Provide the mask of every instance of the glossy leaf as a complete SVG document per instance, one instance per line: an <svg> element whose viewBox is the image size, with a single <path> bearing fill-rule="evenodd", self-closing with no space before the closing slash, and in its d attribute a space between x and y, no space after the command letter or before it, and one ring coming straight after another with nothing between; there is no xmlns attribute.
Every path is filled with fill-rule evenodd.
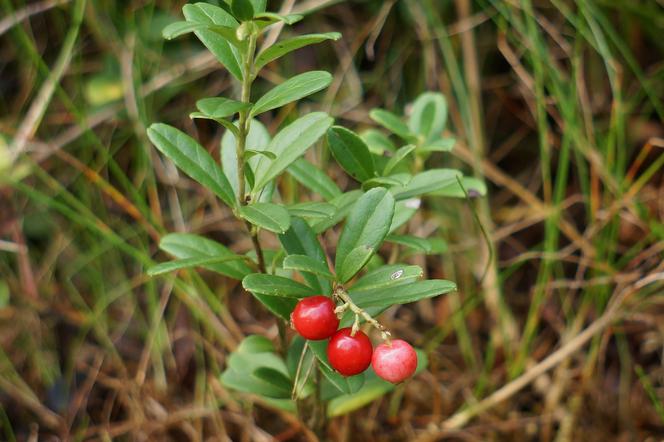
<svg viewBox="0 0 664 442"><path fill-rule="evenodd" d="M414 265L396 264L380 267L364 275L355 282L351 289L354 293L358 293L364 291L382 289L386 289L414 282L422 278L423 274L423 270L418 266Z"/></svg>
<svg viewBox="0 0 664 442"><path fill-rule="evenodd" d="M401 200L396 202L395 208L395 212L390 230L390 233L394 232L400 227L409 221L415 214L419 208L421 204L421 200L418 198L410 198L412 199Z"/></svg>
<svg viewBox="0 0 664 442"><path fill-rule="evenodd" d="M197 30L206 28L207 25L201 23L186 21L178 21L169 24L162 30L162 34L163 38L167 40L171 40L185 34L193 32Z"/></svg>
<svg viewBox="0 0 664 442"><path fill-rule="evenodd" d="M283 360L274 353L274 348L269 342L265 343L265 338L253 335L246 338L230 356L227 361L227 367L220 379L226 387L239 391L256 394L268 398L281 398L285 399L290 397L290 388L285 385L290 384L287 368ZM254 343L255 338L261 338Z"/></svg>
<svg viewBox="0 0 664 442"><path fill-rule="evenodd" d="M375 252L383 241L389 230L394 212L395 201L391 194L383 188L376 188L369 191L358 199L349 215L338 242L335 263L336 269L340 282L344 283L360 270L366 262L357 258L368 250ZM347 265L344 261L350 257L352 260ZM340 273L343 268L343 278Z"/></svg>
<svg viewBox="0 0 664 442"><path fill-rule="evenodd" d="M432 141L418 148L418 152L448 152L452 151L456 142L456 138L446 138Z"/></svg>
<svg viewBox="0 0 664 442"><path fill-rule="evenodd" d="M196 106L200 112L213 119L229 117L243 110L251 108L251 103L245 103L238 101L221 97L215 97L211 98L207 98L196 101Z"/></svg>
<svg viewBox="0 0 664 442"><path fill-rule="evenodd" d="M313 227L314 231L318 233L321 233L337 224L347 216L356 201L364 193L360 190L355 190L341 194L328 202L332 203L338 210L328 219L317 222Z"/></svg>
<svg viewBox="0 0 664 442"><path fill-rule="evenodd" d="M341 126L334 126L327 131L327 139L330 150L338 163L346 172L358 181L362 182L372 178L376 175L373 159L364 141L355 133Z"/></svg>
<svg viewBox="0 0 664 442"><path fill-rule="evenodd" d="M289 377L284 374L280 371L269 367L260 367L251 373L255 378L259 379L267 383L280 390L280 391L286 398L291 393L293 386L292 382Z"/></svg>
<svg viewBox="0 0 664 442"><path fill-rule="evenodd" d="M367 145L371 153L378 155L382 155L386 152L394 152L396 149L394 145L386 135L380 131L375 129L368 129L360 135Z"/></svg>
<svg viewBox="0 0 664 442"><path fill-rule="evenodd" d="M296 161L288 167L287 171L292 176L301 184L313 192L320 195L326 200L330 200L337 197L343 193L330 177L308 161L303 158Z"/></svg>
<svg viewBox="0 0 664 442"><path fill-rule="evenodd" d="M249 205L240 207L239 212L240 216L254 225L276 233L284 233L290 227L290 215L287 209L283 206L270 203L259 202Z"/></svg>
<svg viewBox="0 0 664 442"><path fill-rule="evenodd" d="M228 205L232 207L236 207L236 201L232 187L220 167L202 146L189 136L176 128L157 122L149 127L147 133L150 140L161 152L174 162L176 166L192 178L214 193Z"/></svg>
<svg viewBox="0 0 664 442"><path fill-rule="evenodd" d="M362 188L366 190L370 189L374 187L402 187L408 184L412 178L411 174L405 173L399 173L393 175L373 178L362 183Z"/></svg>
<svg viewBox="0 0 664 442"><path fill-rule="evenodd" d="M272 161L263 157L259 158L255 168L256 183L254 191L262 189L266 184L277 176L299 157L314 143L322 136L332 123L333 119L323 112L315 112L303 116L280 131L266 148L275 155L276 159Z"/></svg>
<svg viewBox="0 0 664 442"><path fill-rule="evenodd" d="M174 256L179 259L205 259L234 258L230 261L214 263L202 264L201 266L209 270L217 272L229 277L240 280L253 271L247 263L242 260L235 260L238 256L223 245L215 241L194 234L184 233L173 233L162 237L159 245L160 249Z"/></svg>
<svg viewBox="0 0 664 442"><path fill-rule="evenodd" d="M303 220L294 216L291 220L291 227L285 234L279 235L279 239L286 252L290 255L305 255L319 263L320 266L327 268L328 265L326 256L314 232L308 224ZM327 294L331 292L331 286L328 280L312 273L304 272L302 274L307 283L321 294Z"/></svg>
<svg viewBox="0 0 664 442"><path fill-rule="evenodd" d="M249 0L253 8L255 15L258 14L264 13L266 9L267 0Z"/></svg>
<svg viewBox="0 0 664 442"><path fill-rule="evenodd" d="M331 366L327 357L327 341L308 341L309 346L318 360L320 369L325 377L336 389L345 394L352 394L360 389L364 383L365 377L363 373L355 376L345 377L337 373Z"/></svg>
<svg viewBox="0 0 664 442"><path fill-rule="evenodd" d="M428 239L424 238L417 237L412 235L389 235L386 239L386 241L397 244L402 245L423 253L428 254L433 251L433 244Z"/></svg>
<svg viewBox="0 0 664 442"><path fill-rule="evenodd" d="M324 71L310 71L293 77L280 84L269 91L258 100L256 102L252 108L250 115L255 116L265 112L285 105L303 98L319 91L327 87L332 82L332 75Z"/></svg>
<svg viewBox="0 0 664 442"><path fill-rule="evenodd" d="M229 43L226 39L216 32L207 29L195 30L197 36L201 41L215 56L220 63L238 80L242 81L241 56L237 49ZM183 7L183 13L187 21L225 26L233 28L237 27L237 22L232 15L221 8L207 3L200 2L193 4L188 4Z"/></svg>
<svg viewBox="0 0 664 442"><path fill-rule="evenodd" d="M459 171L451 169L433 169L421 173L415 176L407 185L400 188L394 188L392 190L397 200L402 200L442 190L456 182L457 177L461 175Z"/></svg>
<svg viewBox="0 0 664 442"><path fill-rule="evenodd" d="M409 144L398 149L390 159L386 165L383 171L383 175L387 176L391 173L394 168L407 157L410 153L414 151L416 147L414 144Z"/></svg>
<svg viewBox="0 0 664 442"><path fill-rule="evenodd" d="M248 0L232 0L231 5L231 11L236 18L240 21L244 21L251 20L254 15L254 9L252 3Z"/></svg>
<svg viewBox="0 0 664 442"><path fill-rule="evenodd" d="M356 292L352 289L349 292L350 296L357 305L362 308L369 307L389 307L393 305L410 303L447 293L456 290L456 284L450 281L444 280L423 280L404 285L399 286L399 290L393 290L389 288L381 288L369 290L364 290Z"/></svg>
<svg viewBox="0 0 664 442"><path fill-rule="evenodd" d="M292 279L274 275L258 273L253 273L245 277L242 282L243 287L248 291L255 294L260 294L275 297L296 298L298 299L318 294L315 290Z"/></svg>
<svg viewBox="0 0 664 442"><path fill-rule="evenodd" d="M267 12L264 12L254 15L254 21L260 30L275 23L282 22L288 25L291 25L301 20L304 16L297 14L290 14L285 16L274 13Z"/></svg>
<svg viewBox="0 0 664 442"><path fill-rule="evenodd" d="M329 279L334 279L334 275L330 271L327 266L317 259L306 255L289 255L284 259L283 266L284 269L295 270L302 272L307 272L315 275L322 276Z"/></svg>
<svg viewBox="0 0 664 442"><path fill-rule="evenodd" d="M410 130L414 133L419 135L423 138L425 143L427 143L441 136L446 124L447 116L447 103L443 94L431 92L426 92L419 96L413 104L408 123Z"/></svg>
<svg viewBox="0 0 664 442"><path fill-rule="evenodd" d="M213 118L208 115L201 112L193 112L188 116L192 119L207 119L215 121L223 126L235 135L239 134L237 127L230 121L223 118Z"/></svg>
<svg viewBox="0 0 664 442"><path fill-rule="evenodd" d="M329 203L319 202L305 202L296 204L288 206L288 210L291 215L307 219L322 218L329 218L337 211L336 206Z"/></svg>
<svg viewBox="0 0 664 442"><path fill-rule="evenodd" d="M329 33L303 35L280 41L269 47L260 53L257 57L255 63L256 72L268 63L279 58L288 53L303 47L313 44L319 43L328 40L338 40L342 35L334 31Z"/></svg>
<svg viewBox="0 0 664 442"><path fill-rule="evenodd" d="M412 133L407 125L397 115L382 109L374 109L370 112L370 116L374 121L408 142L416 142L416 136Z"/></svg>
<svg viewBox="0 0 664 442"><path fill-rule="evenodd" d="M440 196L461 198L465 198L466 193L467 193L470 198L481 196L485 196L487 191L486 185L483 180L473 177L461 177L461 182L466 192L460 187L458 182L451 183L447 186L437 191L433 192L433 195Z"/></svg>
<svg viewBox="0 0 664 442"><path fill-rule="evenodd" d="M223 257L214 257L190 258L180 259L159 264L148 269L146 273L150 276L155 276L174 271L188 268L205 266L205 265L225 263L225 262L241 260L245 260L248 258L241 256L225 256Z"/></svg>

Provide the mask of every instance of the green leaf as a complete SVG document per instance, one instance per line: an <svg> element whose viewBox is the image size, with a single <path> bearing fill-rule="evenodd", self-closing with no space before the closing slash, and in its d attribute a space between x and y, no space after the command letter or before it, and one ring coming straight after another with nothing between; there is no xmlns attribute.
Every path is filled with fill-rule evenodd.
<svg viewBox="0 0 664 442"><path fill-rule="evenodd" d="M327 267L327 258L315 234L309 225L303 220L294 216L291 220L291 227L285 234L279 235L279 239L286 252L290 255L305 255L318 262L320 266ZM317 290L319 294L327 294L331 292L331 284L324 278L305 271L302 275L308 284L312 287Z"/></svg>
<svg viewBox="0 0 664 442"><path fill-rule="evenodd" d="M174 256L179 259L210 259L233 258L233 260L211 264L201 264L201 266L209 270L214 271L229 277L240 280L253 271L247 263L242 260L235 260L238 256L220 243L194 234L182 233L173 233L162 237L159 245L160 249Z"/></svg>
<svg viewBox="0 0 664 442"><path fill-rule="evenodd" d="M469 197L485 196L487 192L486 184L483 180L472 177L464 177L460 179ZM433 192L433 195L440 196L461 198L465 198L465 193L456 181L441 189Z"/></svg>
<svg viewBox="0 0 664 442"><path fill-rule="evenodd" d="M262 51L257 57L255 61L255 69L257 73L263 66L290 52L309 45L319 43L328 40L338 40L342 35L334 31L329 33L311 34L303 35L280 41Z"/></svg>
<svg viewBox="0 0 664 442"><path fill-rule="evenodd" d="M231 7L231 11L236 18L240 21L244 21L251 20L254 15L254 9L252 3L248 0L232 0Z"/></svg>
<svg viewBox="0 0 664 442"><path fill-rule="evenodd" d="M238 256L224 256L226 257L200 258L188 258L171 261L159 264L148 269L147 272L148 276L155 276L170 272L187 268L198 267L206 265L222 263L230 261L242 260L246 260L246 257Z"/></svg>
<svg viewBox="0 0 664 442"><path fill-rule="evenodd" d="M289 166L287 170L289 174L295 178L300 183L313 192L320 195L326 200L330 200L342 194L339 188L330 177L315 166L303 158L301 158Z"/></svg>
<svg viewBox="0 0 664 442"><path fill-rule="evenodd" d="M242 281L242 286L251 293L265 295L275 297L296 298L298 299L319 294L313 289L305 285L291 279L274 275L258 273L248 274Z"/></svg>
<svg viewBox="0 0 664 442"><path fill-rule="evenodd" d="M446 124L447 116L447 103L443 94L431 92L427 92L419 96L413 104L411 114L408 122L408 126L412 132L417 134L423 137L425 144L441 136Z"/></svg>
<svg viewBox="0 0 664 442"><path fill-rule="evenodd" d="M395 214L390 229L390 233L394 232L400 227L406 223L412 218L419 208L421 204L421 200L418 198L409 199L398 201L395 206Z"/></svg>
<svg viewBox="0 0 664 442"><path fill-rule="evenodd" d="M289 79L270 90L257 101L252 108L250 115L255 116L265 112L285 105L291 102L296 101L321 90L327 87L332 82L332 75L324 71L310 71L296 76Z"/></svg>
<svg viewBox="0 0 664 442"><path fill-rule="evenodd" d="M239 347L230 356L227 361L227 368L221 376L222 383L229 388L270 398L290 398L290 388L286 387L286 383L291 384L288 374L288 370L284 361L274 353L274 348L269 341L265 343L265 338L252 335L244 339ZM255 343L253 338L259 338Z"/></svg>
<svg viewBox="0 0 664 442"><path fill-rule="evenodd" d="M383 177L379 177L373 178L362 183L362 188L366 190L376 187L402 187L408 184L412 178L411 174L405 173L399 173L392 175Z"/></svg>
<svg viewBox="0 0 664 442"><path fill-rule="evenodd" d="M361 245L351 250L345 258L337 272L339 281L344 282L349 280L361 269L367 264L375 252L374 248L365 245Z"/></svg>
<svg viewBox="0 0 664 442"><path fill-rule="evenodd" d="M169 24L162 30L162 34L163 38L167 40L171 40L185 34L193 32L197 30L206 28L207 25L201 23L185 21L178 21Z"/></svg>
<svg viewBox="0 0 664 442"><path fill-rule="evenodd" d="M293 386L292 382L288 376L277 370L269 367L260 367L252 373L254 377L270 384L274 387L280 390L282 394L287 395L291 393Z"/></svg>
<svg viewBox="0 0 664 442"><path fill-rule="evenodd" d="M258 293L251 293L257 299L271 312L277 316L287 321L290 321L290 315L294 309L298 301L296 298L289 298L276 296L266 295Z"/></svg>
<svg viewBox="0 0 664 442"><path fill-rule="evenodd" d="M229 44L227 40L218 33L208 29L202 29L194 32L201 41L215 56L220 63L238 80L242 81L241 57L239 51L233 46ZM219 7L206 3L201 2L193 4L188 4L183 7L183 13L187 21L217 25L229 27L234 29L237 25L237 21L233 18L231 14Z"/></svg>
<svg viewBox="0 0 664 442"><path fill-rule="evenodd" d="M244 157L247 159L257 155L262 155L266 157L271 160L277 159L276 158L276 157L273 153L268 151L258 150L246 149L244 152Z"/></svg>
<svg viewBox="0 0 664 442"><path fill-rule="evenodd" d="M215 97L211 98L207 98L196 101L196 106L200 112L212 119L224 118L235 114L241 111L251 108L251 103L246 103L221 97Z"/></svg>
<svg viewBox="0 0 664 442"><path fill-rule="evenodd" d="M299 157L314 143L322 136L332 123L333 119L323 112L314 112L301 117L281 130L270 143L266 150L270 151L276 156L276 160L272 161L264 157L260 158L255 168L256 184L253 190L254 193L263 188L266 184L277 176Z"/></svg>
<svg viewBox="0 0 664 442"><path fill-rule="evenodd" d="M267 0L249 0L252 6L256 16L256 14L259 14L264 13L266 9L266 6Z"/></svg>
<svg viewBox="0 0 664 442"><path fill-rule="evenodd" d="M284 269L295 270L302 272L307 272L316 275L322 276L329 279L334 279L334 275L330 271L327 266L317 259L306 255L288 255L284 260L283 267Z"/></svg>
<svg viewBox="0 0 664 442"><path fill-rule="evenodd" d="M383 175L385 176L389 175L396 166L402 161L412 152L415 150L416 146L412 144L409 144L400 148L399 148L388 162L385 167L383 171Z"/></svg>
<svg viewBox="0 0 664 442"><path fill-rule="evenodd" d="M428 254L432 253L434 247L432 243L429 239L423 238L418 237L410 235L396 235L392 234L394 235L389 235L386 239L386 241L405 246L417 251L424 252L422 253Z"/></svg>
<svg viewBox="0 0 664 442"><path fill-rule="evenodd" d="M342 194L330 200L330 203L337 207L337 210L331 218L320 221L313 226L314 232L321 233L337 224L347 216L356 201L364 193L360 190L354 190Z"/></svg>
<svg viewBox="0 0 664 442"><path fill-rule="evenodd" d="M322 218L329 218L337 211L336 206L329 203L319 202L304 202L302 203L295 204L288 206L288 210L291 216L298 216L305 219Z"/></svg>
<svg viewBox="0 0 664 442"><path fill-rule="evenodd" d="M327 139L330 150L338 163L346 172L358 181L363 182L376 176L373 159L364 141L355 133L341 126L334 126L327 131Z"/></svg>
<svg viewBox="0 0 664 442"><path fill-rule="evenodd" d="M239 135L239 132L237 128L233 123L228 120L221 118L214 118L207 115L201 112L193 112L188 116L192 119L207 119L215 121L223 126L235 135Z"/></svg>
<svg viewBox="0 0 664 442"><path fill-rule="evenodd" d="M407 185L400 188L393 188L392 190L396 199L401 200L407 199L412 197L431 193L445 189L453 183L456 183L456 178L461 175L459 171L452 169L433 169L421 173L415 176Z"/></svg>
<svg viewBox="0 0 664 442"><path fill-rule="evenodd" d="M390 152L394 152L396 149L394 145L386 135L380 131L375 129L368 129L360 135L367 145L371 153L378 155L383 155L386 151Z"/></svg>
<svg viewBox="0 0 664 442"><path fill-rule="evenodd" d="M237 154L236 145L236 135L230 131L227 131L222 138L221 145L221 157L222 167L230 182L234 190L235 195L239 198L238 191ZM249 132L245 144L255 150L265 151L270 141L270 136L266 128L259 120L251 120ZM249 167L254 169L260 157L253 156L247 160Z"/></svg>
<svg viewBox="0 0 664 442"><path fill-rule="evenodd" d="M336 272L340 277L340 282L344 283L360 270L371 255L370 253L363 263L363 253L371 249L371 254L377 250L387 234L393 218L395 202L391 194L383 188L376 188L370 190L357 200L349 215L345 226L339 238L335 260ZM349 264L344 261L350 257ZM343 277L340 276L343 268Z"/></svg>
<svg viewBox="0 0 664 442"><path fill-rule="evenodd" d="M429 152L448 152L452 150L456 142L456 138L444 138L446 139L441 139L430 142L417 149L419 153L420 152L426 153Z"/></svg>
<svg viewBox="0 0 664 442"><path fill-rule="evenodd" d="M239 212L240 216L254 225L276 233L283 233L287 231L290 225L290 215L287 209L283 206L275 204L258 202L250 205L240 207Z"/></svg>
<svg viewBox="0 0 664 442"><path fill-rule="evenodd" d="M408 142L416 142L416 136L412 133L408 127L401 119L401 118L394 114L385 110L376 108L370 112L370 118L390 131Z"/></svg>
<svg viewBox="0 0 664 442"><path fill-rule="evenodd" d="M236 351L246 353L256 353L275 352L276 350L273 344L269 339L264 336L258 335L249 335L241 342Z"/></svg>
<svg viewBox="0 0 664 442"><path fill-rule="evenodd" d="M264 12L254 15L254 21L260 30L266 27L279 22L282 22L288 25L291 25L301 20L304 16L297 14L290 14L285 16L273 13L267 12Z"/></svg>
<svg viewBox="0 0 664 442"><path fill-rule="evenodd" d="M359 390L364 383L365 378L363 373L355 376L345 377L337 373L331 366L327 357L327 341L308 341L308 344L314 354L320 363L319 366L326 379L337 389L344 394L351 394Z"/></svg>
<svg viewBox="0 0 664 442"><path fill-rule="evenodd" d="M400 285L409 284L422 278L423 274L423 269L416 265L394 264L380 267L364 275L355 282L351 289L354 293L359 293L363 291L392 288Z"/></svg>
<svg viewBox="0 0 664 442"><path fill-rule="evenodd" d="M217 195L222 200L231 207L236 207L236 200L232 187L220 167L202 146L197 143L194 139L174 127L160 123L154 123L147 130L148 137L157 148L177 165L181 170Z"/></svg>
<svg viewBox="0 0 664 442"><path fill-rule="evenodd" d="M349 294L358 307L362 308L369 307L389 307L393 305L410 303L447 293L456 290L456 283L445 280L425 280L399 286L399 290L394 290L390 288L381 288L369 290L362 290L358 292L350 289Z"/></svg>

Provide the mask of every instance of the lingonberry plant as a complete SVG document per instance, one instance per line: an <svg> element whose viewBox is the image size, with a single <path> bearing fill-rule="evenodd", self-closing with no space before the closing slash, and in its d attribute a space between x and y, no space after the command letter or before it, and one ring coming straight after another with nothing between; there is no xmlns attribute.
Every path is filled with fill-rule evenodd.
<svg viewBox="0 0 664 442"><path fill-rule="evenodd" d="M266 336L248 336L228 359L220 381L228 388L250 394L269 405L300 413L301 418L320 431L326 418L350 412L393 390L393 383L401 382L426 366L426 355L395 337L377 320L379 314L390 307L454 291L456 284L445 280L424 280L422 267L399 263L411 253L442 253L443 241L418 237L408 233L409 221L419 209L423 195L458 197L483 191L480 183L452 169L424 169L430 154L451 150L455 140L442 137L448 113L444 96L427 92L414 101L407 120L382 109L374 109L369 116L390 133L371 128L361 135L333 123L334 119L324 111L301 115L280 129L273 137L259 119L270 119L269 112L304 98L329 86L333 76L323 71L305 72L286 80L259 97L251 92L261 70L281 57L304 46L341 38L338 33L311 34L285 38L257 51L265 32L276 23L291 25L303 17L265 12L266 0L235 0L216 6L202 2L183 6L185 20L168 25L162 33L168 40L192 31L239 83L239 97L202 98L190 117L214 120L224 128L219 163L193 138L171 125L156 123L147 130L150 141L182 171L217 196L245 226L254 248L241 255L214 241L194 234L169 234L162 238L159 248L177 258L148 270L153 275L198 266L242 281L242 286L276 316L280 332L279 350ZM327 147L342 169L358 183L342 190L304 153ZM293 200L281 192L282 177L288 175L309 191L307 199ZM276 233L282 248L273 251L264 248L259 231ZM343 223L338 243L322 245L318 238ZM375 353L368 332L379 344ZM298 334L287 331L289 320ZM401 140L404 146L397 148L393 142Z"/></svg>

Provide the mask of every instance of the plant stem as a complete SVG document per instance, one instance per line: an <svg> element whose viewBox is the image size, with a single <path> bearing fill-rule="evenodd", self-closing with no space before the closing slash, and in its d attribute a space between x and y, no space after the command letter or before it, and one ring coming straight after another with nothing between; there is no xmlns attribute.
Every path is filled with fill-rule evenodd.
<svg viewBox="0 0 664 442"><path fill-rule="evenodd" d="M389 341L391 334L387 328L381 324L364 310L356 305L352 300L342 285L337 285L334 290L334 295L344 303L341 307L338 307L340 313L348 307L356 316L356 319L352 328L351 336L355 334L359 327L359 317L361 317L375 328L381 332L383 339Z"/></svg>
<svg viewBox="0 0 664 442"><path fill-rule="evenodd" d="M247 203L245 195L245 176L244 172L246 139L249 132L250 125L249 110L241 110L239 117L239 125L238 129L239 133L238 139L236 145L237 167L238 175L238 196L240 205L244 205ZM249 42L243 62L243 76L241 94L241 101L249 104L251 95L251 88L253 80L253 74L254 54L256 46L256 34L252 33L249 37Z"/></svg>

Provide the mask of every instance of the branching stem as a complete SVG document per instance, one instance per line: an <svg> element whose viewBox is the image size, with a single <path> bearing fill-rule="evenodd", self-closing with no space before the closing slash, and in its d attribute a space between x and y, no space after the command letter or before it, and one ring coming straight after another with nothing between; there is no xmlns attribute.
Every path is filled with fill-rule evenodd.
<svg viewBox="0 0 664 442"><path fill-rule="evenodd" d="M368 313L364 310L356 305L352 300L345 289L342 285L336 285L333 292L334 296L343 302L343 304L335 309L336 314L341 314L349 308L355 315L355 319L352 327L351 336L354 336L359 329L360 323L360 317L368 323L381 332L381 335L383 339L389 342L391 334L387 328L381 324Z"/></svg>

